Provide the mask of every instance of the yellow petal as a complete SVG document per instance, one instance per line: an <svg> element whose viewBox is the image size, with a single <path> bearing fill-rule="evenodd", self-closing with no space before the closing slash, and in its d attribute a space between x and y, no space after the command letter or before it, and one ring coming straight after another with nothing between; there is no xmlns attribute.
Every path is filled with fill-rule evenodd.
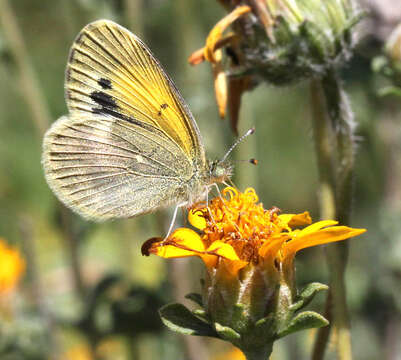
<svg viewBox="0 0 401 360"><path fill-rule="evenodd" d="M243 267L247 265L247 262L240 260L233 247L225 242L219 240L214 242L213 242L207 250L208 254L213 253L223 258L224 259L224 263L228 270L233 274ZM209 260L209 259L205 259L202 255L202 258L207 266L211 266L205 261ZM215 259L210 259L212 261Z"/></svg>
<svg viewBox="0 0 401 360"><path fill-rule="evenodd" d="M193 256L197 256L205 251L205 247L202 241L200 236L194 231L190 229L184 228L178 228L167 240L157 243L153 244L150 252L164 258L173 258Z"/></svg>
<svg viewBox="0 0 401 360"><path fill-rule="evenodd" d="M302 249L314 246L343 240L360 235L366 231L366 229L357 229L351 228L344 226L335 226L332 227L321 229L315 232L310 232L302 234L302 232L299 233L298 236L283 245L283 249L284 257L290 256Z"/></svg>
<svg viewBox="0 0 401 360"><path fill-rule="evenodd" d="M207 252L211 252L223 257L229 260L239 260L239 258L234 249L232 246L222 241L218 240L212 243L207 250Z"/></svg>
<svg viewBox="0 0 401 360"><path fill-rule="evenodd" d="M298 214L282 214L278 216L278 219L286 224L291 227L293 227L311 224L312 220L310 216L309 212L305 211L304 213Z"/></svg>
<svg viewBox="0 0 401 360"><path fill-rule="evenodd" d="M258 254L263 258L267 258L271 256L275 256L278 251L282 246L284 242L290 238L290 237L288 233L282 233L276 237L272 237L269 241L267 241L263 244L259 250Z"/></svg>
<svg viewBox="0 0 401 360"><path fill-rule="evenodd" d="M302 236L306 234L315 232L325 227L336 225L338 224L338 221L332 220L324 220L315 223L301 230L299 236Z"/></svg>
<svg viewBox="0 0 401 360"><path fill-rule="evenodd" d="M248 265L248 262L247 262L240 260L227 260L223 258L222 260L221 258L221 262L229 272L233 276L235 276L239 270L243 268Z"/></svg>
<svg viewBox="0 0 401 360"><path fill-rule="evenodd" d="M207 208L201 208L203 209L196 208L192 208L189 212L188 216L188 220L191 225L200 230L204 230L206 228L207 224L205 217L205 211L207 211Z"/></svg>

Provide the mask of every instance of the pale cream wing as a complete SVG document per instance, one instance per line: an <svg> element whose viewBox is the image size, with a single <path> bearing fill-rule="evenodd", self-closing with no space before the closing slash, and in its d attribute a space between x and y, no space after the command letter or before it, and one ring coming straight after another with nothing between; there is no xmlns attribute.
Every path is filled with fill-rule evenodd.
<svg viewBox="0 0 401 360"><path fill-rule="evenodd" d="M149 125L162 131L171 141L175 142L191 161L203 168L206 162L204 150L199 131L190 111L173 83L146 46L135 35L112 21L100 20L86 26L78 36L72 47L66 73L66 95L67 103L71 113L106 114L120 120L133 121Z"/></svg>
<svg viewBox="0 0 401 360"><path fill-rule="evenodd" d="M56 121L45 135L43 149L43 163L46 179L50 187L64 203L85 218L100 221L113 218L130 217L151 211L156 208L188 199L188 190L183 179L191 175L193 170L185 155L175 143L162 131L157 132L141 123L126 122L104 115L88 114L88 117L65 116Z"/></svg>

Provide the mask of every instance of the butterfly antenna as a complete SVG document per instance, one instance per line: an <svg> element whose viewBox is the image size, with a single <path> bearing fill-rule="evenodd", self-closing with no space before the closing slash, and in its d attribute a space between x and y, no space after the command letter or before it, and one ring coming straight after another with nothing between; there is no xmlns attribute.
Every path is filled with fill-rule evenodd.
<svg viewBox="0 0 401 360"><path fill-rule="evenodd" d="M245 162L249 163L253 165L258 165L259 161L257 159L253 158L247 160L241 159L232 160L235 162Z"/></svg>
<svg viewBox="0 0 401 360"><path fill-rule="evenodd" d="M250 135L254 134L256 128L252 127L243 135L239 138L237 140L231 147L220 161L220 163L224 162L232 151L234 150L237 145L241 143L244 139Z"/></svg>

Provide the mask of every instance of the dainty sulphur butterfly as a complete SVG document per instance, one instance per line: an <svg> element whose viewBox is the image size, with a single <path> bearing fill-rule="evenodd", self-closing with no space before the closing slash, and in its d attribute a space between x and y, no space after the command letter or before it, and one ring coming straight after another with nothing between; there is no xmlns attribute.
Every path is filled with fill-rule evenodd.
<svg viewBox="0 0 401 360"><path fill-rule="evenodd" d="M100 221L108 219L133 217L173 203L178 206L189 205L204 198L211 185L229 179L231 175L231 165L225 161L207 161L203 144L198 127L189 109L171 80L143 42L130 32L112 21L100 20L87 25L78 35L71 49L66 70L65 93L69 114L58 119L47 132L44 138L42 162L48 184L61 201L73 210L88 219Z"/></svg>

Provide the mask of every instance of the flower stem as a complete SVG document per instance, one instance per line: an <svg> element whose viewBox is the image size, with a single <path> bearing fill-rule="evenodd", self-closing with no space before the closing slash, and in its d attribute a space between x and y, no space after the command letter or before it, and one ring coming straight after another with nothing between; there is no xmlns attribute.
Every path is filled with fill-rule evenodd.
<svg viewBox="0 0 401 360"><path fill-rule="evenodd" d="M336 74L332 71L325 75L323 79L313 81L311 85L311 96L314 130L320 181L320 201L321 217L327 219L335 219L344 225L349 224L350 211L352 195L352 177L354 162L353 131L353 115L350 108L348 98L343 90ZM330 275L330 294L328 300L331 298L333 309L327 308L328 315L332 314L329 319L336 328L338 337L337 346L338 359L343 360L352 359L350 329L346 299L345 272L348 255L348 243L327 245L326 251L327 259ZM329 336L330 328L322 328L318 332L312 358L318 360L323 358Z"/></svg>
<svg viewBox="0 0 401 360"><path fill-rule="evenodd" d="M273 347L273 343L269 343L265 347L257 348L245 349L247 350L241 349L241 350L245 356L246 360L268 360L272 352Z"/></svg>

